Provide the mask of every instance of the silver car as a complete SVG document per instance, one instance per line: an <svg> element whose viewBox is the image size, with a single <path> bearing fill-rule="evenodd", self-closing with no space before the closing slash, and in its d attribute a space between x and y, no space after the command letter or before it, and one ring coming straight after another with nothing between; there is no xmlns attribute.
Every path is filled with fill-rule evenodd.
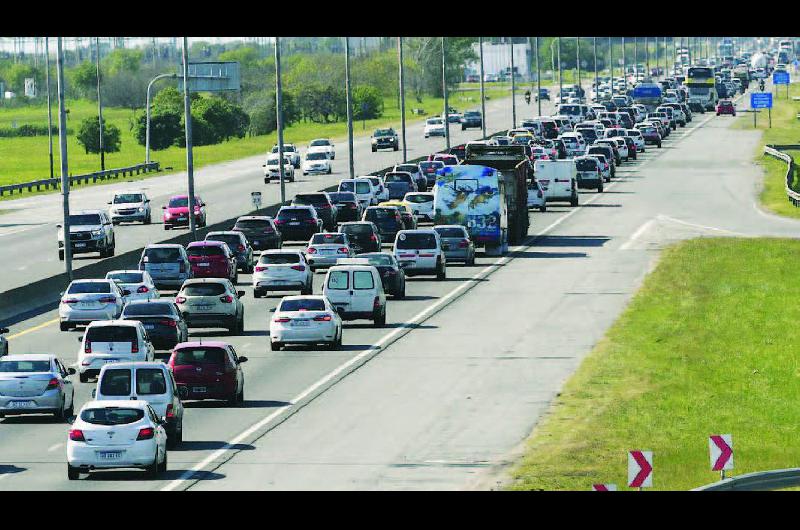
<svg viewBox="0 0 800 530"><path fill-rule="evenodd" d="M310 240L305 254L312 272L318 268L336 265L339 258L353 257L354 253L351 247L347 234L338 233L322 233L314 234Z"/></svg>
<svg viewBox="0 0 800 530"><path fill-rule="evenodd" d="M66 291L62 293L58 309L59 313L61 331L66 331L78 325L84 325L97 320L110 320L119 318L125 303L124 299L131 291L124 290L113 280L102 279L104 280L75 280L71 282Z"/></svg>
<svg viewBox="0 0 800 530"><path fill-rule="evenodd" d="M475 261L475 249L474 244L464 226L460 225L438 225L433 227L440 237L443 251L447 262L456 261L462 261L467 265L474 265Z"/></svg>
<svg viewBox="0 0 800 530"><path fill-rule="evenodd" d="M150 224L152 220L152 216L150 200L143 191L134 191L123 191L115 193L111 201L107 202L110 207L108 210L108 214L113 224L136 221L146 224Z"/></svg>
<svg viewBox="0 0 800 530"><path fill-rule="evenodd" d="M74 385L67 377L76 373L74 368L66 368L53 354L23 354L0 357L0 417L24 414L53 414L57 420L63 420L72 416L74 408Z"/></svg>

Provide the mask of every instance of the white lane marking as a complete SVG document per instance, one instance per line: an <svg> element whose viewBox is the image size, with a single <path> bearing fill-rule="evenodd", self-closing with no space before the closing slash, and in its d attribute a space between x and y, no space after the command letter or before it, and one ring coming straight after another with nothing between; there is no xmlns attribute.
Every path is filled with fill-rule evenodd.
<svg viewBox="0 0 800 530"><path fill-rule="evenodd" d="M659 214L657 217L660 219L666 220L687 226L694 228L698 228L706 230L720 232L736 236L751 237L747 234L728 230L710 226L693 223L667 216L663 214Z"/></svg>
<svg viewBox="0 0 800 530"><path fill-rule="evenodd" d="M619 250L627 250L655 221L655 219L650 219L641 225L627 241L619 247Z"/></svg>
<svg viewBox="0 0 800 530"><path fill-rule="evenodd" d="M39 228L39 226L33 226L31 227L27 227L2 233L0 233L0 237L2 237L16 234L35 229L35 228Z"/></svg>
<svg viewBox="0 0 800 530"><path fill-rule="evenodd" d="M47 449L48 452L52 452L63 446L63 443L56 443Z"/></svg>

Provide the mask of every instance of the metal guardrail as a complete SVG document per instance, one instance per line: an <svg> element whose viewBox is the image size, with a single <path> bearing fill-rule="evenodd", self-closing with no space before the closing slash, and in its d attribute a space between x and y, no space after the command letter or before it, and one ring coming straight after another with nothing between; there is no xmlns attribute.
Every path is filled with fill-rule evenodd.
<svg viewBox="0 0 800 530"><path fill-rule="evenodd" d="M787 163L787 171L785 181L785 191L790 202L796 207L800 206L800 193L794 191L791 187L794 181L796 166L792 157L781 150L800 150L800 145L793 144L783 145L767 144L764 148L764 153Z"/></svg>
<svg viewBox="0 0 800 530"><path fill-rule="evenodd" d="M101 181L108 179L117 179L121 176L123 177L136 174L160 171L160 166L158 162L151 162L120 168L110 169L82 175L70 176L69 179L70 186L77 184ZM26 190L30 192L35 188L37 192L43 189L58 189L61 184L61 178L53 178L3 186L0 186L0 198L6 193L12 195L16 192L21 193Z"/></svg>
<svg viewBox="0 0 800 530"><path fill-rule="evenodd" d="M791 468L750 473L724 479L720 481L693 489L690 491L768 491L800 486L800 468Z"/></svg>

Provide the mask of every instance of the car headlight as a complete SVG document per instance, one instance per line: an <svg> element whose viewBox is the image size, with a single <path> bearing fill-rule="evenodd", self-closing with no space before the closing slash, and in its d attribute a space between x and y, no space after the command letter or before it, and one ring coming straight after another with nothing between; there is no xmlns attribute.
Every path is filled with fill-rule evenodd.
<svg viewBox="0 0 800 530"><path fill-rule="evenodd" d="M92 236L98 237L102 235L103 231L98 229L96 230L92 230L91 235L92 233Z"/></svg>
<svg viewBox="0 0 800 530"><path fill-rule="evenodd" d="M144 208L143 207L139 207L138 210L139 212L143 212L144 210Z"/></svg>

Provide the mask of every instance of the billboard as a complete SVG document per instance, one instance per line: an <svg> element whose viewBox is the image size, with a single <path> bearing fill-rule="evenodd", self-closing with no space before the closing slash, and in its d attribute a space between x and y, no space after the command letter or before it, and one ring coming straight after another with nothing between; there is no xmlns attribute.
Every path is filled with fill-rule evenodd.
<svg viewBox="0 0 800 530"><path fill-rule="evenodd" d="M191 62L188 64L189 90L192 92L207 92L230 91L237 91L241 89L240 66L238 62ZM178 87L179 91L183 91L183 74L182 69L179 69L178 76Z"/></svg>

